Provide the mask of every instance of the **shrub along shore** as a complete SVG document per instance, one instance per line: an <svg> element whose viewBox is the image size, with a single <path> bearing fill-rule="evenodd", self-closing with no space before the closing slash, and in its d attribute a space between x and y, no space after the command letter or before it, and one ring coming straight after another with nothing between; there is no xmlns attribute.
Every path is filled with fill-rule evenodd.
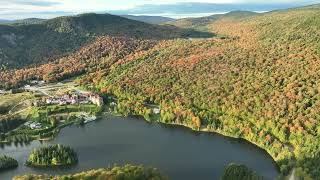
<svg viewBox="0 0 320 180"><path fill-rule="evenodd" d="M12 169L18 167L18 162L14 159L10 157L3 155L4 156L0 156L0 171L2 171Z"/></svg>
<svg viewBox="0 0 320 180"><path fill-rule="evenodd" d="M112 180L116 179L127 180L167 180L171 178L166 176L161 172L155 168L150 167L138 166L128 164L124 166L117 166L110 168L103 169L103 168L79 173L70 175L55 176L41 175L31 175L17 176L12 179L15 180L63 180L68 179L72 180L85 179L95 179ZM263 178L259 176L253 171L247 168L246 166L234 164L229 164L225 169L221 176L221 180L263 180Z"/></svg>

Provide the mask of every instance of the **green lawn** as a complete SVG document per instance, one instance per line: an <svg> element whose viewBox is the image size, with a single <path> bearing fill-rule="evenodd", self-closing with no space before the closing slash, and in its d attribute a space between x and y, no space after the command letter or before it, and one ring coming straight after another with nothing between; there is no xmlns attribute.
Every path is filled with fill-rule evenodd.
<svg viewBox="0 0 320 180"><path fill-rule="evenodd" d="M12 94L8 94L1 96L0 97L0 114L5 114L9 112L11 109L12 113L13 113L22 109L25 108L27 101L29 101L35 98L33 94L28 92L23 92L25 93Z"/></svg>

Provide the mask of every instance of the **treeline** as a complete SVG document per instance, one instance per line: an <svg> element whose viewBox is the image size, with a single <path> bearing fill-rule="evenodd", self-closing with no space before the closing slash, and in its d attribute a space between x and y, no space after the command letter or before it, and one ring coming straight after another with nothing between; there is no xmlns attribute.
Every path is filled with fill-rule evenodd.
<svg viewBox="0 0 320 180"><path fill-rule="evenodd" d="M225 168L223 173L221 177L221 180L263 180L263 177L262 177L258 175L253 171L247 167L243 165L239 165L235 164L232 163Z"/></svg>
<svg viewBox="0 0 320 180"><path fill-rule="evenodd" d="M166 180L170 178L167 177L160 173L157 169L153 168L149 168L141 166L126 165L122 167L117 166L112 168L104 169L93 170L72 175L56 176L31 175L18 176L14 177L14 180L47 180L51 179L58 180L68 179L72 180L83 179L97 179L112 180L116 179L129 180ZM230 164L225 169L221 176L221 180L263 180L263 177L256 174L256 173L245 166L244 165Z"/></svg>
<svg viewBox="0 0 320 180"><path fill-rule="evenodd" d="M7 115L5 116L0 116L0 135L5 133L16 128L22 124L24 123L24 119L23 121L19 116L13 116Z"/></svg>
<svg viewBox="0 0 320 180"><path fill-rule="evenodd" d="M26 163L27 165L32 166L60 166L72 165L77 163L78 161L77 153L70 147L61 145L57 144L59 145L52 145L39 148L32 151Z"/></svg>
<svg viewBox="0 0 320 180"><path fill-rule="evenodd" d="M116 102L116 104L112 105L111 105L110 109L112 113L119 114L126 116L134 115L143 116L146 120L151 121L151 118L154 114L151 108L146 106L145 105L143 101L139 101L138 99L132 100L134 99L128 99L121 97L123 98L115 99L117 100L112 102Z"/></svg>
<svg viewBox="0 0 320 180"><path fill-rule="evenodd" d="M11 131L21 126L24 122L25 124L25 119L17 115L2 115L4 116L0 116L0 144L4 142L5 143L11 142L16 143L27 143L31 141L32 139L29 135L22 133L17 134L15 131Z"/></svg>
<svg viewBox="0 0 320 180"><path fill-rule="evenodd" d="M0 157L0 172L6 170L18 167L18 162L14 159L10 157L3 155L1 156Z"/></svg>
<svg viewBox="0 0 320 180"><path fill-rule="evenodd" d="M59 180L70 179L68 180L89 179L97 179L112 180L116 179L129 180L167 180L168 178L162 174L156 169L155 168L151 168L140 166L126 165L122 167L118 166L112 168L93 170L76 174L72 175L56 176L48 176L34 175L30 175L20 176L14 177L14 180L51 180L49 179Z"/></svg>

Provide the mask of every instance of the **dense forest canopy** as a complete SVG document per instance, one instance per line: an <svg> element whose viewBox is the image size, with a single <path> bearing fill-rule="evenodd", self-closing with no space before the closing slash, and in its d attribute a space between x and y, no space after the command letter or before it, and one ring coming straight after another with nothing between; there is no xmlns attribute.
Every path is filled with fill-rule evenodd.
<svg viewBox="0 0 320 180"><path fill-rule="evenodd" d="M168 178L160 173L157 169L153 168L146 167L140 166L126 165L122 167L117 166L112 168L104 169L93 170L76 174L73 175L55 176L56 177L50 176L32 175L18 176L13 179L15 180L62 180L69 179L67 180L89 179L94 179L113 180L117 179L126 180L167 180Z"/></svg>
<svg viewBox="0 0 320 180"><path fill-rule="evenodd" d="M142 40L136 37L120 37L124 34L112 34L108 36L96 37L92 44L84 45L80 50L44 65L36 67L1 71L0 78L2 89L22 85L32 79L44 79L50 82L81 75L79 83L102 93L115 95L119 100L119 105L127 108L129 112L136 112L139 106L146 102L150 102L161 105L161 122L185 124L199 130L204 128L230 136L243 138L265 149L279 165L282 175L287 175L294 167L298 177L315 179L320 176L320 143L319 139L320 133L320 56L320 5L315 5L301 8L277 11L260 14L244 12L235 12L223 15L194 19L186 19L176 22L179 27L191 26L218 35L214 38L200 39L191 39L151 38L156 34L162 37L172 37L176 35L162 29L155 31L146 31L153 34L140 34L146 37ZM73 24L69 22L70 18L64 17L66 26L62 29L55 23L46 24L57 32L79 32L82 28L89 29L98 29L97 32L103 32L108 30L91 23L99 23L103 20L98 19L84 26L78 24L76 16ZM32 25L41 29L42 25ZM9 31L12 27L5 26ZM124 27L118 24L114 27ZM145 29L151 28L149 24Z"/></svg>
<svg viewBox="0 0 320 180"><path fill-rule="evenodd" d="M3 155L1 155L0 158L0 172L5 170L12 169L18 167L18 162L14 159L10 157Z"/></svg>
<svg viewBox="0 0 320 180"><path fill-rule="evenodd" d="M178 40L162 42L144 54L136 58L126 58L115 64L106 77L96 86L127 101L133 100L152 101L161 105L161 117L164 122L184 123L200 128L204 126L227 135L244 138L267 150L278 163L283 174L289 173L291 168L296 167L298 176L315 178L319 176L320 171L316 168L319 163L319 148L320 143L317 139L319 135L319 84L319 38L320 22L318 24L320 8L314 6L304 8L273 12L239 19L230 17L221 18L211 24L206 25L206 29L218 34L224 35L228 38L204 40ZM201 118L201 123L197 122L197 118Z"/></svg>
<svg viewBox="0 0 320 180"><path fill-rule="evenodd" d="M22 86L26 82L32 80L44 80L48 82L53 82L80 75L86 73L94 72L109 68L117 61L132 53L144 51L154 46L157 42L154 40L146 40L123 37L100 36L91 43L81 48L77 51L67 56L54 60L53 62L41 65L35 65L34 67L15 70L0 71L0 88L5 88L7 89Z"/></svg>
<svg viewBox="0 0 320 180"><path fill-rule="evenodd" d="M0 68L4 69L9 68L22 67L35 64L44 63L64 56L77 50L82 46L90 43L98 37L103 35L118 36L125 36L131 38L156 39L165 39L191 37L195 36L198 37L206 37L211 36L211 34L178 28L174 26L166 25L154 25L121 17L108 14L95 14L91 13L74 16L59 17L54 19L29 24L25 23L20 23L9 25L0 25Z"/></svg>
<svg viewBox="0 0 320 180"><path fill-rule="evenodd" d="M228 165L224 170L221 177L221 180L263 180L263 178L258 175L253 171L247 167L243 165L233 164Z"/></svg>
<svg viewBox="0 0 320 180"><path fill-rule="evenodd" d="M52 145L43 147L36 149L33 150L29 156L28 160L27 160L26 164L30 166L36 166L34 167L41 166L49 166L47 167L54 166L62 166L73 165L77 163L78 161L77 153L70 147L58 144L56 145Z"/></svg>
<svg viewBox="0 0 320 180"><path fill-rule="evenodd" d="M55 176L41 175L30 175L18 176L14 177L14 180L62 180L69 179L67 180L88 179L95 179L112 180L116 179L127 180L164 180L169 179L155 168L139 166L135 166L128 164L122 167L116 166L112 168L104 169L93 170L72 175ZM244 165L230 164L225 169L221 176L220 180L263 180L263 178L258 175L254 172L245 166Z"/></svg>

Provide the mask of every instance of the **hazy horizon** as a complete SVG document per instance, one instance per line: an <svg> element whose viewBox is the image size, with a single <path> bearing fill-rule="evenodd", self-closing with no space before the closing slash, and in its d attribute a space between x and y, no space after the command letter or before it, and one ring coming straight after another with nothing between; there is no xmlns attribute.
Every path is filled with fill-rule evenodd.
<svg viewBox="0 0 320 180"><path fill-rule="evenodd" d="M116 1L96 0L88 1L90 0L66 0L62 1L54 0L47 0L43 1L37 0L0 0L0 19L5 20L13 20L31 18L37 18L48 19L60 16L65 16L86 13L106 13L128 15L152 15L150 16L160 15L166 17L176 18L195 17L200 17L204 14L209 15L226 13L235 10L247 10L257 12L264 12L274 10L314 4L320 3L320 0L306 0L302 1L296 0L278 0L280 1L271 0L267 2L258 2L251 0L195 0L191 1L175 0L171 1L165 0L160 0L156 1L152 0L120 0ZM194 5L196 7L189 8ZM205 4L202 7L201 4Z"/></svg>

